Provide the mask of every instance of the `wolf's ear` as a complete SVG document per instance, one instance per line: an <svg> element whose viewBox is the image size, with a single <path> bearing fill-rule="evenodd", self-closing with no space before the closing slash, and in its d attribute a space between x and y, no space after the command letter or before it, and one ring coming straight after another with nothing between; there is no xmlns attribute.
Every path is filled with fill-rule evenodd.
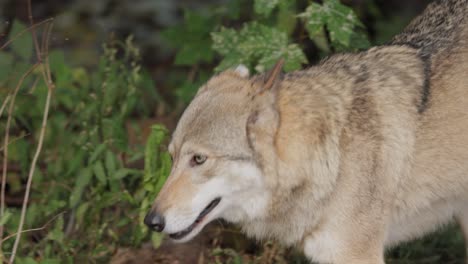
<svg viewBox="0 0 468 264"><path fill-rule="evenodd" d="M246 129L248 142L254 152L258 154L275 153L275 145L274 143L277 131L279 126L280 118L277 107L277 89L275 89L279 84L284 60L280 59L276 64L265 76L261 82L259 91L253 96L252 103L252 111L248 117ZM263 158L259 158L259 160L265 160L264 156Z"/></svg>
<svg viewBox="0 0 468 264"><path fill-rule="evenodd" d="M282 74L283 67L284 63L284 59L282 58L280 58L274 66L267 74L265 78L265 82L263 86L263 91L270 90L276 85Z"/></svg>

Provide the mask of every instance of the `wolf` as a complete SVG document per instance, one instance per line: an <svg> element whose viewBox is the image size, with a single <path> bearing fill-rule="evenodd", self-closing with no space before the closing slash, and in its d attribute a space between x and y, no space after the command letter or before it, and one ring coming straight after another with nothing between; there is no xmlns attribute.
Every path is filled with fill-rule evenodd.
<svg viewBox="0 0 468 264"><path fill-rule="evenodd" d="M362 52L335 55L305 70L282 73L282 59L267 73L250 76L245 66L227 70L213 77L201 87L179 120L168 148L174 160L171 173L144 221L153 230L166 233L175 241L183 242L191 239L210 221L220 218L238 224L246 234L259 240L274 239L285 245L298 247L312 261L323 263L384 263L384 250L393 245L422 236L453 220L457 220L468 240L468 0L446 0L434 2L402 32L385 45L374 47Z"/></svg>

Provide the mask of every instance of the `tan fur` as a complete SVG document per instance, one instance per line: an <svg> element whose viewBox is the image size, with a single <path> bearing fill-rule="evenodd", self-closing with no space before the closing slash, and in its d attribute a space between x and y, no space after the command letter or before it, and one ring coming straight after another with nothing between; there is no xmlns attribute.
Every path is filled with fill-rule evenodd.
<svg viewBox="0 0 468 264"><path fill-rule="evenodd" d="M310 259L323 263L384 263L383 254L386 247L421 236L456 218L460 223L468 240L468 36L468 22L464 17L468 10L468 0L448 0L434 3L402 33L388 44L359 53L336 55L309 69L283 75L272 74L245 77L245 72L227 71L212 78L198 93L183 115L173 136L170 149L175 161L170 179L155 202L157 208L188 207L190 197L201 197L198 191L206 183L218 178L228 183L230 192L224 197L221 191L214 194L222 198L217 216L239 223L248 235L261 239L272 238L285 244L299 246ZM205 164L190 169L187 162L193 154L200 152L208 156ZM256 179L256 171L249 166L255 166L261 173L260 179ZM237 171L237 165L244 170L243 174Z"/></svg>
<svg viewBox="0 0 468 264"><path fill-rule="evenodd" d="M159 205L158 210L164 213L170 208L177 205L176 201L183 200L189 200L193 197L196 190L195 186L190 182L188 175L183 173L178 177L173 177L166 183L161 191L161 194L158 198L160 202L157 204ZM165 191L169 189L171 191Z"/></svg>

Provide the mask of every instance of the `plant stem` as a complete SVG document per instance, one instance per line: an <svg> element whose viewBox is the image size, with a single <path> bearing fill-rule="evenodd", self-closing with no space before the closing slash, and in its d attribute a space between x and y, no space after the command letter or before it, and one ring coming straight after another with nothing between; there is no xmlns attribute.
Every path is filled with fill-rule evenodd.
<svg viewBox="0 0 468 264"><path fill-rule="evenodd" d="M30 167L27 184L22 206L21 214L16 237L13 247L9 262L13 263L15 258L23 230L30 193L35 169L38 158L41 152L46 130L51 98L55 87L52 79L48 57L48 47L52 26L52 24L49 24L44 31L42 46L42 50L39 45L34 28L31 28L31 33L33 37L38 63L42 66L41 69L44 81L48 89L40 132L38 144L32 161ZM32 13L31 0L28 0L28 13L31 26L34 24Z"/></svg>
<svg viewBox="0 0 468 264"><path fill-rule="evenodd" d="M30 167L27 184L22 207L20 220L18 228L17 234L10 259L10 263L13 263L19 243L23 229L29 197L33 178L36 165L40 152L41 152L45 134L51 98L53 89L52 90L52 86L49 86L45 106L43 118L40 133L38 145Z"/></svg>
<svg viewBox="0 0 468 264"><path fill-rule="evenodd" d="M5 132L3 151L3 167L1 184L0 205L0 218L4 217L5 209L5 193L6 181L8 166L8 151L9 137L9 133L15 102L16 97L19 90L27 76L40 64L36 64L26 71L22 76L18 82L12 95L10 101L8 111L8 115ZM0 228L0 238L4 237L3 236L3 224ZM0 252L2 248L2 242L0 239Z"/></svg>

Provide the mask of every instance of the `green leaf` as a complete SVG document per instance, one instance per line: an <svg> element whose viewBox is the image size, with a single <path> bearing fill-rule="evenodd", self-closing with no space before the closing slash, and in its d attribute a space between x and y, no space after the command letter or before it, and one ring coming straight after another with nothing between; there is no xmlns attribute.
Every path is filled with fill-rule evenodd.
<svg viewBox="0 0 468 264"><path fill-rule="evenodd" d="M25 32L21 35L21 36L17 38L12 42L10 48L11 46L12 51L16 54L21 58L25 60L29 60L32 56L33 52L33 42L31 33L29 31ZM12 27L11 32L10 34L11 38L17 36L22 30L26 29L26 26L17 20L15 20Z"/></svg>
<svg viewBox="0 0 468 264"><path fill-rule="evenodd" d="M88 202L84 202L80 204L76 210L76 220L78 225L80 225L85 217L88 212L89 214L89 209L90 203Z"/></svg>
<svg viewBox="0 0 468 264"><path fill-rule="evenodd" d="M208 74L208 71L202 71L198 74L198 78L195 81L191 80L184 80L184 82L178 86L176 90L175 89L175 94L184 104L188 104L193 98L197 92L198 88L202 86L211 76Z"/></svg>
<svg viewBox="0 0 468 264"><path fill-rule="evenodd" d="M363 32L359 30L357 31L355 31L351 37L350 43L350 47L357 49L366 49L370 47L370 43L366 33Z"/></svg>
<svg viewBox="0 0 468 264"><path fill-rule="evenodd" d="M147 141L145 149L145 164L143 184L143 188L150 193L150 195L157 194L160 189L166 180L169 174L171 165L171 161L169 153L161 151L161 145L167 137L168 133L167 129L161 125L153 125L152 129Z"/></svg>
<svg viewBox="0 0 468 264"><path fill-rule="evenodd" d="M273 10L280 2L280 0L255 0L254 3L254 11L258 14L266 16L269 16Z"/></svg>
<svg viewBox="0 0 468 264"><path fill-rule="evenodd" d="M89 163L94 163L106 149L107 148L107 144L105 143L101 143L101 144L97 146L91 155L89 159Z"/></svg>
<svg viewBox="0 0 468 264"><path fill-rule="evenodd" d="M191 65L200 62L208 62L212 60L214 56L214 54L212 50L208 48L211 44L211 41L201 40L196 42L195 42L190 45L185 45L177 52L174 63L177 65Z"/></svg>
<svg viewBox="0 0 468 264"><path fill-rule="evenodd" d="M243 260L241 256L237 255L234 257L234 264L243 264Z"/></svg>
<svg viewBox="0 0 468 264"><path fill-rule="evenodd" d="M306 9L304 13L299 14L299 17L303 18L305 20L306 24L306 28L311 38L318 34L323 28L325 24L327 21L327 14L324 9L322 5L315 3L311 3Z"/></svg>
<svg viewBox="0 0 468 264"><path fill-rule="evenodd" d="M68 159L67 162L68 171L64 174L67 176L79 170L80 166L82 166L84 157L85 156L83 151L79 150L76 150L76 151L69 161Z"/></svg>
<svg viewBox="0 0 468 264"><path fill-rule="evenodd" d="M177 65L191 65L202 62L211 62L214 57L214 52L209 47L212 45L210 37L210 33L216 24L213 16L207 15L202 15L201 13L188 10L185 10L184 15L184 22L181 24L165 30L161 33L164 39L165 39L174 47L178 49L174 63Z"/></svg>
<svg viewBox="0 0 468 264"><path fill-rule="evenodd" d="M112 179L115 180L120 180L124 178L129 175L134 174L140 174L141 172L141 171L133 169L124 168L117 170L117 172L116 173L112 175Z"/></svg>
<svg viewBox="0 0 468 264"><path fill-rule="evenodd" d="M105 137L109 139L112 139L112 145L116 147L117 147L117 149L123 152L127 150L128 148L128 141L126 127L123 121L123 120L124 119L119 116L117 116L111 119L107 118L103 120L103 126Z"/></svg>
<svg viewBox="0 0 468 264"><path fill-rule="evenodd" d="M193 97L194 97L197 92L197 88L199 87L198 83L194 83L189 81L186 81L176 89L175 94L178 97L176 98L180 98L184 103L189 103Z"/></svg>
<svg viewBox="0 0 468 264"><path fill-rule="evenodd" d="M243 28L239 31L221 28L220 31L212 33L213 43L213 49L225 57L216 70L222 70L226 68L233 67L240 63L253 66L257 72L263 72L272 67L279 58L284 58L288 67L284 69L288 71L299 69L302 63L307 63L306 58L301 49L296 45L290 45L287 34L275 28L263 25L256 22L244 24Z"/></svg>
<svg viewBox="0 0 468 264"><path fill-rule="evenodd" d="M75 184L69 199L70 208L73 208L80 202L82 194L84 190L84 189L89 183L92 177L92 172L90 168L85 168L81 170L76 179Z"/></svg>
<svg viewBox="0 0 468 264"><path fill-rule="evenodd" d="M296 0L287 0L289 1L284 1L280 2L278 15L277 16L277 23L276 23L278 30L282 31L287 33L288 37L292 35L296 27L297 21L296 17L297 19L296 12L297 14L296 5Z"/></svg>
<svg viewBox="0 0 468 264"><path fill-rule="evenodd" d="M0 84L4 82L9 75L11 74L14 58L12 54L7 53L0 51Z"/></svg>
<svg viewBox="0 0 468 264"><path fill-rule="evenodd" d="M71 78L71 74L72 74L70 67L66 64L65 60L65 56L63 52L64 51L53 51L49 53L49 61L51 70L54 74L55 77L56 75L56 86L60 87L65 85L69 83Z"/></svg>
<svg viewBox="0 0 468 264"><path fill-rule="evenodd" d="M54 227L52 231L47 234L47 238L50 240L55 241L62 244L65 237L65 235L63 231L64 224L64 220L63 217L59 217L56 221Z"/></svg>
<svg viewBox="0 0 468 264"><path fill-rule="evenodd" d="M98 161L94 164L93 169L94 173L96 176L97 180L101 183L105 185L107 181L104 167L101 161Z"/></svg>
<svg viewBox="0 0 468 264"><path fill-rule="evenodd" d="M153 232L151 236L151 240L153 248L159 248L159 247L161 244L164 237L164 235L160 233Z"/></svg>
<svg viewBox="0 0 468 264"><path fill-rule="evenodd" d="M12 215L13 214L9 211L6 211L2 217L0 219L0 226L4 226L8 221Z"/></svg>
<svg viewBox="0 0 468 264"><path fill-rule="evenodd" d="M124 218L120 219L116 225L116 227L123 227L129 225L131 221L129 218Z"/></svg>
<svg viewBox="0 0 468 264"><path fill-rule="evenodd" d="M222 55L225 56L229 55L231 52L236 50L236 44L240 42L240 37L238 33L233 29L225 28L226 27L221 27L221 29L217 32L212 32L211 35L213 43L212 48Z"/></svg>
<svg viewBox="0 0 468 264"><path fill-rule="evenodd" d="M282 57L286 59L285 60L284 71L288 72L296 70L301 68L302 64L307 64L308 62L303 52L297 44L290 44L286 49L284 54L282 54Z"/></svg>
<svg viewBox="0 0 468 264"><path fill-rule="evenodd" d="M329 31L331 40L333 42L338 43L347 47L349 46L350 40L353 33L354 27L359 22L353 12L350 8L343 5L337 0L327 0L324 5L331 13L328 19L327 23L327 27Z"/></svg>
<svg viewBox="0 0 468 264"><path fill-rule="evenodd" d="M305 22L306 28L311 39L316 38L323 30L325 25L327 29L333 46L340 49L355 48L360 48L366 46L367 36L361 31L356 31L357 28L363 28L364 26L359 20L353 10L345 5L341 4L339 0L325 0L323 5L315 3L310 4L304 13L298 14Z"/></svg>
<svg viewBox="0 0 468 264"><path fill-rule="evenodd" d="M40 205L36 204L31 204L28 208L26 215L26 226L33 226L34 224L37 220L36 220L40 214L43 209ZM14 221L10 220L10 224L11 223ZM15 216L14 214L13 217Z"/></svg>
<svg viewBox="0 0 468 264"><path fill-rule="evenodd" d="M84 68L78 67L80 68L73 68L71 71L71 80L76 83L83 87L89 87L90 83L90 79L88 75L88 74Z"/></svg>
<svg viewBox="0 0 468 264"><path fill-rule="evenodd" d="M144 220L145 217L148 212L148 211L152 204L152 200L155 198L149 195L148 194L147 196L145 191L145 195L140 205L139 212L139 221L139 225L143 232L147 232L147 227L145 227Z"/></svg>
<svg viewBox="0 0 468 264"><path fill-rule="evenodd" d="M353 34L355 34L355 28L358 27L362 28L364 27L357 17L352 9L340 3L339 0L327 0L324 4L331 12L327 25L327 27L330 33L330 37L333 43L338 43L346 47L350 47L350 42Z"/></svg>
<svg viewBox="0 0 468 264"><path fill-rule="evenodd" d="M106 151L105 158L105 162L106 168L109 174L111 175L116 171L117 165L117 161L115 155L110 151Z"/></svg>
<svg viewBox="0 0 468 264"><path fill-rule="evenodd" d="M160 166L158 172L157 178L157 182L155 188L155 192L157 195L162 188L168 177L169 176L172 164L171 158L169 153L165 152L160 154Z"/></svg>

